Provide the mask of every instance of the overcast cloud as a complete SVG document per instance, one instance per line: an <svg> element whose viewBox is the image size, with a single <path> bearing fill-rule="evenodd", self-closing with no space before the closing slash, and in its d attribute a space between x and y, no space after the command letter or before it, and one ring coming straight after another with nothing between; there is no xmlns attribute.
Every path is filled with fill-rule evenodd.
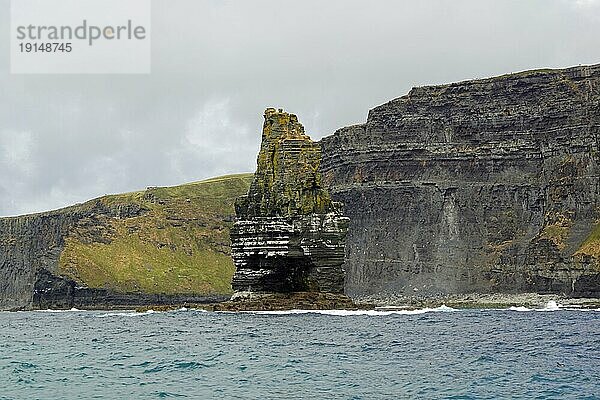
<svg viewBox="0 0 600 400"><path fill-rule="evenodd" d="M57 208L105 194L143 189L147 186L174 185L218 175L254 170L264 109L269 106L282 107L297 114L311 136L317 140L340 127L364 121L370 108L406 93L413 86L456 81L544 67L562 67L600 62L600 0L431 1L369 0L259 0L157 0L152 2L152 73L148 75L10 75L9 70L9 0L0 0L0 215L13 215Z"/></svg>

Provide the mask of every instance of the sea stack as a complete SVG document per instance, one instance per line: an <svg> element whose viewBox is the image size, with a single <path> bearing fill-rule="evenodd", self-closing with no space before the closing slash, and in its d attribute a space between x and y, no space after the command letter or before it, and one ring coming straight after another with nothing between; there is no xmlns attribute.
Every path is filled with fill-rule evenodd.
<svg viewBox="0 0 600 400"><path fill-rule="evenodd" d="M243 293L280 293L311 292L341 294L344 290L344 272L343 267L346 236L350 219L342 215L342 205L332 201L329 193L322 185L319 169L321 157L320 145L306 135L296 116L279 109L269 108L265 111L261 148L258 156L256 173L247 195L236 200L236 220L231 231L232 255L236 270L232 283L235 293L234 298Z"/></svg>

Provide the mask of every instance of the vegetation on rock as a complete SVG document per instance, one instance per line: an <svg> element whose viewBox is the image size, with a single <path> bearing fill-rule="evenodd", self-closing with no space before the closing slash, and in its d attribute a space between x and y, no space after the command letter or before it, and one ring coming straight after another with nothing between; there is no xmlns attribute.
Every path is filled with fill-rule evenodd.
<svg viewBox="0 0 600 400"><path fill-rule="evenodd" d="M319 144L313 141L304 132L304 127L299 123L296 115L270 108L265 111L265 122L263 127L261 148L257 158L258 167L248 195L239 200L236 207L238 216L246 215L251 216L281 216L304 215L315 213L325 213L331 211L333 207L329 193L322 185L319 170L321 152Z"/></svg>
<svg viewBox="0 0 600 400"><path fill-rule="evenodd" d="M233 221L235 198L246 192L252 179L252 174L239 174L173 187L149 188L144 191L104 197L97 200L113 209L132 207L139 208L140 212L130 217L120 218L95 214L80 220L65 239L65 247L60 257L59 274L66 276L88 287L108 289L119 292L136 292L170 294L225 294L231 292L231 280L234 270L230 255L229 230Z"/></svg>
<svg viewBox="0 0 600 400"><path fill-rule="evenodd" d="M600 221L592 232L584 242L581 247L576 254L582 254L591 256L597 259L600 259Z"/></svg>
<svg viewBox="0 0 600 400"><path fill-rule="evenodd" d="M236 201L236 221L231 231L232 255L236 270L232 283L234 291L265 292L320 292L343 293L344 287L344 253L348 222L348 218L342 215L339 204L333 203L326 188L322 186L319 168L321 160L321 148L304 133L304 129L295 115L269 108L265 111L261 147L253 180L247 195Z"/></svg>

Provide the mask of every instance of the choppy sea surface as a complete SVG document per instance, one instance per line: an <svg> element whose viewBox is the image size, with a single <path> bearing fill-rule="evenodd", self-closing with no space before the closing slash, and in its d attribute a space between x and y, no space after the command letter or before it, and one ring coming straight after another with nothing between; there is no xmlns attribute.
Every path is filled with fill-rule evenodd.
<svg viewBox="0 0 600 400"><path fill-rule="evenodd" d="M453 310L446 307L410 311L238 313L215 313L187 310L159 313L69 311L0 313L0 399L145 399L160 398L351 399L406 398L425 399L600 399L600 310L569 310L551 305L542 311L517 308L505 310Z"/></svg>

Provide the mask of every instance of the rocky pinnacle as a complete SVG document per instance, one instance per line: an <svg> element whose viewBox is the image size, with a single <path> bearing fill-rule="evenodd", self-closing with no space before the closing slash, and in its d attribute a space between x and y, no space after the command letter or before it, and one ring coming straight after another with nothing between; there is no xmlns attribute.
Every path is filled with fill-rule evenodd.
<svg viewBox="0 0 600 400"><path fill-rule="evenodd" d="M261 147L257 161L257 169L248 194L238 199L236 203L236 221L231 231L232 255L236 269L232 283L235 292L319 292L342 293L344 289L344 273L343 269L345 242L349 219L341 214L341 204L332 202L330 195L322 185L319 169L321 157L320 145L309 138L295 115L269 107L265 112Z"/></svg>

